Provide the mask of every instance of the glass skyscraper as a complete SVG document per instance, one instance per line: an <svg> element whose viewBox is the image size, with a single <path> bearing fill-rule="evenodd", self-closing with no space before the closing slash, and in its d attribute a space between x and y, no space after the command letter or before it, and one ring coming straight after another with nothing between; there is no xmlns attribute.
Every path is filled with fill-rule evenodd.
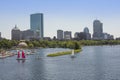
<svg viewBox="0 0 120 80"><path fill-rule="evenodd" d="M44 32L43 25L44 27L43 22L43 13L34 13L36 14L31 14L30 17L30 26L32 31L34 31L34 36L37 38L43 38L44 36Z"/></svg>
<svg viewBox="0 0 120 80"><path fill-rule="evenodd" d="M94 20L93 25L93 39L99 39L97 40L103 39L103 23L102 23L98 20Z"/></svg>
<svg viewBox="0 0 120 80"><path fill-rule="evenodd" d="M59 40L63 40L63 30L57 30L57 39Z"/></svg>

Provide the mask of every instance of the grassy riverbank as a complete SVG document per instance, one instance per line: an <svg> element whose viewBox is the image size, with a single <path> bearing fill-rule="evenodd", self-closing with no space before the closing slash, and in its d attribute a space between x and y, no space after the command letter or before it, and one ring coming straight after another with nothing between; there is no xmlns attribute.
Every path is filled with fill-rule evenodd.
<svg viewBox="0 0 120 80"><path fill-rule="evenodd" d="M72 51L63 51L65 52L60 52L48 54L47 57L53 57L65 55L68 55L72 53ZM74 50L74 53L78 53L81 52L81 49L76 49L78 50Z"/></svg>

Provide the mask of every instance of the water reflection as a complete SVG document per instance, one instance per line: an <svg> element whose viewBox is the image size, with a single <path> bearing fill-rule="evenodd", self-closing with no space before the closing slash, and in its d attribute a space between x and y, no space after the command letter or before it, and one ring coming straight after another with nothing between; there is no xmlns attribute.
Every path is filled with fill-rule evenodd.
<svg viewBox="0 0 120 80"><path fill-rule="evenodd" d="M37 79L35 80L39 79L39 78L44 80L45 76L44 77L45 73L44 75L45 70L44 61L43 62L39 61L34 60L36 61L34 62L33 62L30 68L31 76L31 78L32 80Z"/></svg>
<svg viewBox="0 0 120 80"><path fill-rule="evenodd" d="M23 63L27 60L24 59L22 60L17 60L18 63Z"/></svg>
<svg viewBox="0 0 120 80"><path fill-rule="evenodd" d="M94 64L95 72L94 78L95 76L95 80L104 80L105 76L104 73L105 75L104 68L105 70L104 66L105 67L104 63L105 61L103 56L104 52L104 49L100 46L96 47L94 47L94 58L93 56L94 60ZM99 52L99 53L98 54L98 52Z"/></svg>

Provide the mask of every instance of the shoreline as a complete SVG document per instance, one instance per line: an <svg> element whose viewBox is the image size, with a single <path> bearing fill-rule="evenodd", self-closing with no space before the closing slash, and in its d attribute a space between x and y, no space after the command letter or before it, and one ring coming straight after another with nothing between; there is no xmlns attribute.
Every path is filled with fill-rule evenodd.
<svg viewBox="0 0 120 80"><path fill-rule="evenodd" d="M11 57L15 55L17 55L9 51L9 50L12 50L12 49L9 49L9 50L3 50L0 52L0 59L4 59L4 58ZM56 53L51 53L47 55L47 57L57 57L57 56L62 56L62 55L69 55L71 51L56 52ZM84 46L117 46L120 45L120 44L118 44L116 45L116 44L112 45L109 44L109 45L82 45L83 48ZM30 53L27 53L27 55L34 55L34 53L30 54ZM27 49L34 49L34 48L27 48ZM81 52L82 50L80 49L80 51L79 52ZM59 54L59 53L63 53L63 54ZM16 50L15 48L14 50ZM67 54L66 52L68 52ZM2 53L4 53L3 55ZM39 47L38 47L39 48ZM40 47L41 48L41 47ZM36 49L36 48L35 48Z"/></svg>
<svg viewBox="0 0 120 80"><path fill-rule="evenodd" d="M5 58L14 56L16 54L9 52L11 51L4 51L6 52L1 52L0 55L0 59L4 59Z"/></svg>

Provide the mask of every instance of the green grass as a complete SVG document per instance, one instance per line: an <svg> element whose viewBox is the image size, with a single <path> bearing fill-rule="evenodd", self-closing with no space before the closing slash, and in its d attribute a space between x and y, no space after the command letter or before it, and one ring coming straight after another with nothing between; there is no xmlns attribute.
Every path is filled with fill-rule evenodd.
<svg viewBox="0 0 120 80"><path fill-rule="evenodd" d="M63 51L65 52L60 52L48 54L47 57L53 57L65 55L68 55L72 53L72 51ZM73 53L78 53L82 50L78 49L73 51L75 52Z"/></svg>

